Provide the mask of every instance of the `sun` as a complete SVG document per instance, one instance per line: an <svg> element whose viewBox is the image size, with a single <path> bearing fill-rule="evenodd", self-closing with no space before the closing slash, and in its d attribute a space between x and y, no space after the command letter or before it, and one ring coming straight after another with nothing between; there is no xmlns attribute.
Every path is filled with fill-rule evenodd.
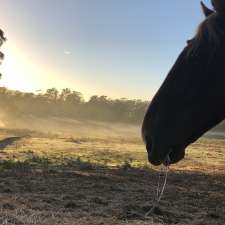
<svg viewBox="0 0 225 225"><path fill-rule="evenodd" d="M4 59L2 64L0 70L2 74L2 78L0 81L0 86L3 86L12 89L27 92L34 92L40 89L44 90L55 86L56 88L59 87L61 82L58 77L59 77L58 73L47 66L41 61L37 59L32 59L28 56L30 51L25 48L21 49L10 44L10 45L6 43L2 51L5 55L5 59Z"/></svg>
<svg viewBox="0 0 225 225"><path fill-rule="evenodd" d="M24 58L24 56L19 53L18 49L13 46L7 45L7 42L5 46L3 49L4 55L5 53L5 58L2 63L1 68L2 78L0 81L0 86L4 86L8 88L13 89L24 91L30 91L36 88L32 81L31 77L33 73L32 68L32 62L29 67L29 59Z"/></svg>
<svg viewBox="0 0 225 225"><path fill-rule="evenodd" d="M38 90L46 91L44 90L51 88L56 88L60 90L64 88L69 88L74 89L74 85L77 90L82 90L82 93L86 96L90 96L91 94L89 90L92 88L92 84L89 84L78 79L73 74L83 74L78 70L72 72L63 67L61 68L56 68L52 65L47 63L43 58L39 58L33 55L29 55L30 51L32 53L31 48L27 47L17 47L16 43L13 46L12 42L7 41L3 46L2 51L5 55L5 59L4 59L0 68L0 72L2 75L2 79L0 79L0 86L15 90L18 90L24 92L31 92L36 93L37 89ZM64 74L68 74L67 75L66 79ZM69 54L69 52L66 53Z"/></svg>

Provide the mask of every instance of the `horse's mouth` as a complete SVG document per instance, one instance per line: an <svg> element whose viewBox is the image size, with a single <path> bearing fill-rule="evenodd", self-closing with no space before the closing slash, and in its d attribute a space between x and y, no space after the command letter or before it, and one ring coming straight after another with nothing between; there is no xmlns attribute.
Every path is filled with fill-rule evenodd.
<svg viewBox="0 0 225 225"><path fill-rule="evenodd" d="M150 163L156 166L163 164L166 166L177 163L178 162L184 158L185 154L185 147L175 146L174 147L168 148L167 154L160 155L156 154L155 154L154 150L152 151L148 151L148 159Z"/></svg>
<svg viewBox="0 0 225 225"><path fill-rule="evenodd" d="M185 154L185 148L176 148L172 150L171 151L162 162L165 166L169 166L168 165L177 163L184 158Z"/></svg>

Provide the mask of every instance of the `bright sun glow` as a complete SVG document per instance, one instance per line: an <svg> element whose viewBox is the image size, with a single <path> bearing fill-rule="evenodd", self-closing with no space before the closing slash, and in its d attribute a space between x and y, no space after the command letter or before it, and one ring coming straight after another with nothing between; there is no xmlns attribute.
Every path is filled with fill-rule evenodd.
<svg viewBox="0 0 225 225"><path fill-rule="evenodd" d="M3 75L2 79L0 82L1 86L3 86L7 87L11 89L14 89L26 91L31 91L34 87L34 86L31 81L31 79L28 79L29 77L30 68L25 68L25 65L24 60L27 60L20 57L19 58L18 52L15 48L7 46L5 47L3 51L4 52L6 56L3 62L1 70Z"/></svg>
<svg viewBox="0 0 225 225"><path fill-rule="evenodd" d="M60 79L60 74L56 71L54 71L44 65L40 65L36 62L31 60L28 55L24 54L25 50L22 51L16 47L11 44L10 45L6 42L4 46L2 51L6 55L1 66L2 79L0 81L0 85L8 88L28 92L34 92L37 90L44 90L53 87L55 87L60 89L66 87L70 87L72 82L66 82Z"/></svg>

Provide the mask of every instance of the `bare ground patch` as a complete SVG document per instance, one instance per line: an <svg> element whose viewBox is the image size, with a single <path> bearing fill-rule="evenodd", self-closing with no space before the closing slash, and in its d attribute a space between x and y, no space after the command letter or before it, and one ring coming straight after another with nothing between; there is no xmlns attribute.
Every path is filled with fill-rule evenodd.
<svg viewBox="0 0 225 225"><path fill-rule="evenodd" d="M151 224L154 220L154 224L160 223L169 224L190 224L199 225L224 224L225 220L225 188L224 175L209 175L194 173L174 172L170 174L167 189L164 197L152 216L152 217L146 220L143 215L150 209L155 192L157 178L157 174L153 171L134 169L130 169L126 171L119 169L85 172L80 171L48 172L15 172L7 171L0 173L0 209L1 220L0 224L4 224L4 220L9 222L6 224L106 224Z"/></svg>

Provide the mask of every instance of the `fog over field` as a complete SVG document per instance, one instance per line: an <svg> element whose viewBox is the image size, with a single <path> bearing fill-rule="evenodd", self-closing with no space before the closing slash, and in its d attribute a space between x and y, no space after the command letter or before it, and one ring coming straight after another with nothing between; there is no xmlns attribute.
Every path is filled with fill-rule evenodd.
<svg viewBox="0 0 225 225"><path fill-rule="evenodd" d="M57 117L39 118L35 116L30 116L20 119L21 118L16 119L12 117L12 120L6 122L6 126L2 120L1 123L1 128L28 129L45 133L50 133L68 136L84 137L88 137L111 138L119 137L128 138L141 138L141 126L137 125L119 123L101 122L97 121L81 120L70 119L70 118Z"/></svg>
<svg viewBox="0 0 225 225"><path fill-rule="evenodd" d="M46 133L51 132L58 133L62 133L66 135L109 137L118 137L120 136L134 138L140 138L141 134L141 124L146 110L150 102L139 100L132 100L123 98L119 99L111 99L106 96L93 96L88 100L84 100L82 93L66 88L60 91L54 88L49 89L42 93L37 94L11 90L0 86L0 127L37 130ZM223 122L206 134L209 136L218 136L222 137L225 130L225 123Z"/></svg>

